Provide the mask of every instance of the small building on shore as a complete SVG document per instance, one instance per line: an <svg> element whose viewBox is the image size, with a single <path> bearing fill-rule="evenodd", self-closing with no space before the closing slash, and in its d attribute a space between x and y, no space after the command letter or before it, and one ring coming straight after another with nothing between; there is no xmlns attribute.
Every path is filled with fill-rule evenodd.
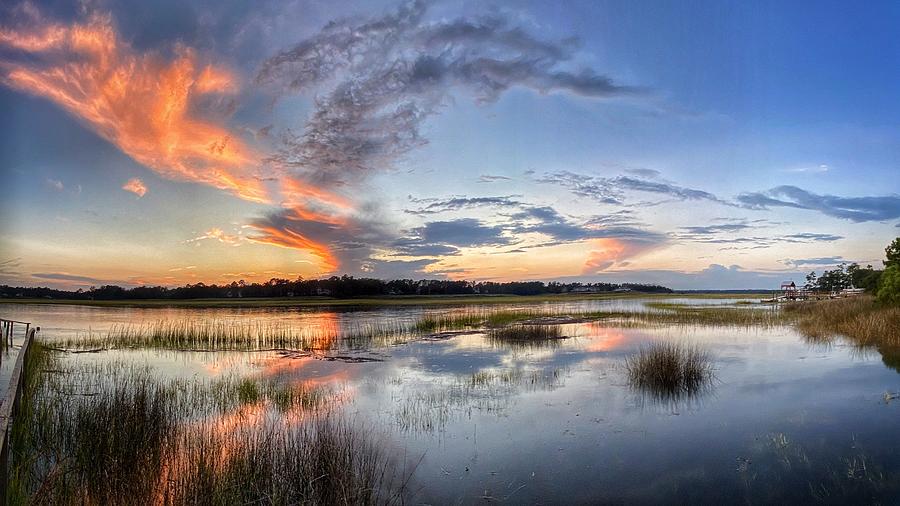
<svg viewBox="0 0 900 506"><path fill-rule="evenodd" d="M780 288L781 290L781 297L789 299L796 299L799 295L799 291L796 285L793 281L786 281L782 283Z"/></svg>

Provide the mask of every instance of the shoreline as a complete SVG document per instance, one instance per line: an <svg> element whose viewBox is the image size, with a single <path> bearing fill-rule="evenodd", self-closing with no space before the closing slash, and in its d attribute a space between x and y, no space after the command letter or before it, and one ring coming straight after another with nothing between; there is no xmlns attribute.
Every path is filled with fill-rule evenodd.
<svg viewBox="0 0 900 506"><path fill-rule="evenodd" d="M668 293L635 293L626 293L515 295L432 295L369 297L339 299L327 297L293 297L176 299L90 300L68 299L4 298L0 300L0 304L73 305L96 307L194 307L200 308L235 307L340 307L417 306L467 304L489 304L549 302L646 298L684 298L735 299L763 298L766 294L749 292L735 293L710 292Z"/></svg>

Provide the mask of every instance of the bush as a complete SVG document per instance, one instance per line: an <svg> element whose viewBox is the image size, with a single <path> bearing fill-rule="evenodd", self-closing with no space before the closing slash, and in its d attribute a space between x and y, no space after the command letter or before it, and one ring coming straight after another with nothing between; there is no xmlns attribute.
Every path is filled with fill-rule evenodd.
<svg viewBox="0 0 900 506"><path fill-rule="evenodd" d="M881 277L877 294L877 299L880 303L890 305L900 305L900 265L893 265L887 267Z"/></svg>

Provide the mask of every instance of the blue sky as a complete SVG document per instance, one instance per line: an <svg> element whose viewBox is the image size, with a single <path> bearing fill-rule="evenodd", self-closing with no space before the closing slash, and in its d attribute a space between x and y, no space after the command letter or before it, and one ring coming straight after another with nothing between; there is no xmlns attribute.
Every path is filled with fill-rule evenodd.
<svg viewBox="0 0 900 506"><path fill-rule="evenodd" d="M0 33L0 179L7 195L0 205L0 282L25 285L172 284L350 273L355 275L484 279L565 279L655 282L679 288L765 288L847 260L878 265L885 245L900 233L899 42L895 35L900 9L896 3L762 2L369 3L296 1L255 3L177 2L20 3L4 7Z"/></svg>

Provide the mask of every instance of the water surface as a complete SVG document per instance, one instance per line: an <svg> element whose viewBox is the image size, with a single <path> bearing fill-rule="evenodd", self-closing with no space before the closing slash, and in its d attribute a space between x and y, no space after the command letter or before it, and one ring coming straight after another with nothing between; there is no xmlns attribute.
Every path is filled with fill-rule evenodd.
<svg viewBox="0 0 900 506"><path fill-rule="evenodd" d="M864 352L839 340L828 344L810 342L790 327L758 328L671 326L622 329L604 322L564 325L565 339L533 345L495 343L479 333L417 338L394 345L372 345L357 351L366 361L331 360L283 351L239 352L193 352L162 350L114 350L65 356L65 360L91 362L118 360L150 365L157 374L168 377L213 378L233 373L273 379L296 385L324 385L336 392L335 409L379 434L400 466L410 470L414 502L439 504L496 501L522 503L795 502L896 502L900 488L900 407L889 395L900 391L900 376L877 351ZM52 340L100 332L117 325L168 320L277 321L323 334L328 345L339 349L341 332L360 323L414 321L425 314L478 309L467 306L346 309L236 308L125 308L0 304L0 315L41 325L43 339ZM622 361L645 344L659 339L695 343L707 348L715 359L716 378L711 387L689 398L662 399L629 387ZM613 299L503 306L490 305L490 310L539 308L550 312L607 310L642 310L647 299ZM667 299L667 302L720 304L735 300Z"/></svg>

